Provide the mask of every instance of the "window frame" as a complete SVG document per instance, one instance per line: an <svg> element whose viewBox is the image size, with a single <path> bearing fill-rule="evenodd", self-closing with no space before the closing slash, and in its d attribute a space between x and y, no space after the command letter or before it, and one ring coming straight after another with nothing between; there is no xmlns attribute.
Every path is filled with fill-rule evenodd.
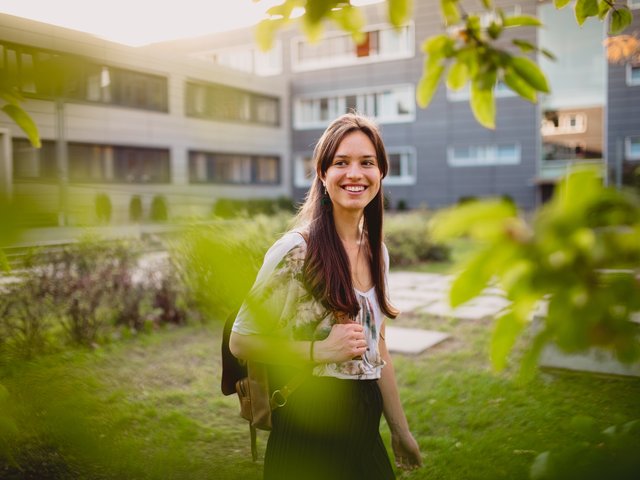
<svg viewBox="0 0 640 480"><path fill-rule="evenodd" d="M293 125L293 130L309 130L326 128L329 122L341 114L347 112L347 97L355 97L357 103L363 102L367 107L357 109L362 113L374 119L379 124L409 123L415 121L416 116L415 85L408 83L385 85L335 91L315 92L311 94L299 94L294 96L292 101ZM368 107L373 106L376 110L382 106L382 99L375 96L381 96L390 91L395 92L405 90L406 99L396 97L396 101L409 100L409 113L383 116L370 114ZM303 115L303 102L312 102L311 111L315 113L320 111L320 104L316 107L313 103L320 103L324 100L328 100L328 108L329 112L326 120L312 118L308 121L302 121Z"/></svg>
<svg viewBox="0 0 640 480"><path fill-rule="evenodd" d="M447 147L447 163L449 167L454 168L479 167L512 166L521 164L522 159L521 144L517 142L513 143L500 142L495 144L467 145L463 145L455 146L451 145ZM455 159L454 154L456 148L479 149L483 149L484 152L483 156L477 156L475 160L471 157L467 157L463 159ZM515 156L507 161L498 161L499 157L498 152L500 147L511 146L515 147ZM492 155L487 155L488 151ZM492 160L487 162L487 158Z"/></svg>
<svg viewBox="0 0 640 480"><path fill-rule="evenodd" d="M634 64L633 62L626 63L626 82L627 86L640 86L640 62ZM637 70L639 72L636 79L633 78L633 70Z"/></svg>
<svg viewBox="0 0 640 480"><path fill-rule="evenodd" d="M409 58L415 57L415 26L413 21L409 21L400 28L407 28L407 51L403 51L399 53L380 54L363 56L358 56L357 44L353 43L353 56L341 56L337 57L329 55L320 60L301 62L298 48L303 43L308 43L308 39L304 36L300 35L293 37L290 41L290 63L292 72L300 72L318 70L372 63ZM381 23L368 26L363 29L363 33L368 34L374 32L378 32L376 45L377 43L378 53L382 42L380 33L384 31L392 31L396 28L388 24ZM343 37L350 40L350 35L340 31L332 31L326 33L321 42L328 42Z"/></svg>
<svg viewBox="0 0 640 480"><path fill-rule="evenodd" d="M399 146L397 147L391 146L386 148L387 156L394 155L401 155L401 168L402 171L400 176L392 176L389 172L383 181L384 185L390 186L411 185L415 185L417 182L417 151L415 147L411 146Z"/></svg>
<svg viewBox="0 0 640 480"><path fill-rule="evenodd" d="M640 134L637 135L634 135L625 137L625 159L632 161L640 161L640 153L637 155L632 155L632 143L638 143L640 151ZM635 142L632 140L635 139Z"/></svg>

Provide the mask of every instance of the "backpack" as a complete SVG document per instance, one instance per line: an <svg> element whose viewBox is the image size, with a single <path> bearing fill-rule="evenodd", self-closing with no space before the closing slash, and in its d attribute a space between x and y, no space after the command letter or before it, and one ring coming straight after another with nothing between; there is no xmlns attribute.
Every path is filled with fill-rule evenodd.
<svg viewBox="0 0 640 480"><path fill-rule="evenodd" d="M237 312L232 312L227 318L224 325L221 351L222 367L221 390L224 395L238 394L240 406L240 416L249 422L251 444L252 460L257 461L256 429L271 431L271 415L272 411L285 405L288 397L302 382L309 373L300 371L283 387L270 392L268 368L266 364L249 360L244 361L233 356L229 347L229 340L232 328Z"/></svg>

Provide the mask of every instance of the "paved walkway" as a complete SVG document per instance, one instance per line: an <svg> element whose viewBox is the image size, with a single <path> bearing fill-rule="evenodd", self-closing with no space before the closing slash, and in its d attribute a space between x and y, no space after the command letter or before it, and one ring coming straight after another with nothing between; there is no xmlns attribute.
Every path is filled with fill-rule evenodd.
<svg viewBox="0 0 640 480"><path fill-rule="evenodd" d="M389 279L390 297L394 305L405 314L427 314L438 317L455 318L466 320L478 320L495 316L510 304L497 289L488 288L479 296L454 310L449 306L448 295L452 276L438 274L407 272L392 272ZM387 326L387 341L390 351L397 353L412 354L417 354L447 339L449 335L441 332L392 326Z"/></svg>

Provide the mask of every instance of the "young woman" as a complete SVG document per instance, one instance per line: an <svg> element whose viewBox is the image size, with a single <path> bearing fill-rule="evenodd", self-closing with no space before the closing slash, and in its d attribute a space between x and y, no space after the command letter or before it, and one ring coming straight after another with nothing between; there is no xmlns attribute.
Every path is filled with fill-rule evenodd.
<svg viewBox="0 0 640 480"><path fill-rule="evenodd" d="M385 317L395 318L399 312L390 304L387 295L388 253L382 241L383 205L382 180L388 171L388 160L378 129L369 119L356 114L346 114L332 122L317 143L314 154L317 175L298 216L295 229L282 236L268 252L250 295L237 316L230 339L230 350L238 357L276 365L271 373L271 381L284 386L294 370L309 369L309 374L291 394L284 406L274 411L264 464L264 479L364 479L371 480L396 478L379 433L379 422L383 413L390 428L396 465L400 468L414 468L422 464L418 445L411 433L399 398L393 366L385 342Z"/></svg>

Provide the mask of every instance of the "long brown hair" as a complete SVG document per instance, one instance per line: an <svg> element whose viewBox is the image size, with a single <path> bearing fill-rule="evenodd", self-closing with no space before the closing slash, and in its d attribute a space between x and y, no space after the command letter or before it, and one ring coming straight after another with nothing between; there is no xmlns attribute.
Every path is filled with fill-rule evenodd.
<svg viewBox="0 0 640 480"><path fill-rule="evenodd" d="M316 144L313 155L313 160L316 167L316 176L297 217L296 223L298 227L308 228L307 250L304 268L304 278L310 293L327 308L353 317L357 315L360 308L355 294L348 257L336 230L331 203L323 193L322 179L332 162L339 145L346 136L355 131L363 132L371 141L376 151L377 163L383 179L387 175L388 169L388 157L378 128L370 119L352 112L339 117L330 124ZM390 318L395 318L400 312L389 303L387 298L382 244L383 220L383 189L380 183L380 188L376 195L365 208L362 229L368 240L370 269L378 302L383 313Z"/></svg>

